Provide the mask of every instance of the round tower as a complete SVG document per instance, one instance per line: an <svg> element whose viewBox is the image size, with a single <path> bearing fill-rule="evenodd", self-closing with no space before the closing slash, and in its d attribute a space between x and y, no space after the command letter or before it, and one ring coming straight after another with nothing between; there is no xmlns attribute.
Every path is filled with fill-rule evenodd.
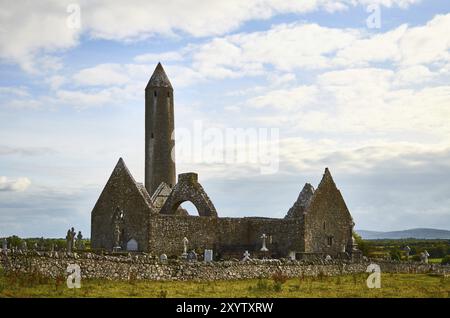
<svg viewBox="0 0 450 318"><path fill-rule="evenodd" d="M158 63L145 89L145 186L150 196L163 181L171 187L175 186L176 175L174 151L175 144L174 137L174 115L173 88L161 64L162 63Z"/></svg>

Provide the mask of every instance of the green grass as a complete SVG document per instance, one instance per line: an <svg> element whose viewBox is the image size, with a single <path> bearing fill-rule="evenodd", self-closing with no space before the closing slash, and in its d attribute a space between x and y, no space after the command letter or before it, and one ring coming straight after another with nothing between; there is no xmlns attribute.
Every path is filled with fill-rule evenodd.
<svg viewBox="0 0 450 318"><path fill-rule="evenodd" d="M429 258L428 261L431 264L441 264L442 260L442 258Z"/></svg>
<svg viewBox="0 0 450 318"><path fill-rule="evenodd" d="M189 297L254 297L258 298L271 297L446 297L450 297L450 278L423 274L381 274L381 289L370 289L366 287L367 274L349 275L337 277L300 278L290 279L282 284L277 284L271 279L260 279L232 281L197 282L193 281L185 282L175 282L139 281L127 282L100 280L82 280L82 285L80 289L68 289L63 278L58 280L42 278L37 275L6 275L0 272L0 297Z"/></svg>

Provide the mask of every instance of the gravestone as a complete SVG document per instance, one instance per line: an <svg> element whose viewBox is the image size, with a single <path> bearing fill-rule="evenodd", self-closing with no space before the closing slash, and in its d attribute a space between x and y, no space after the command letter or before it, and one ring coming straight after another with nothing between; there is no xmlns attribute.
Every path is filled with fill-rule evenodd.
<svg viewBox="0 0 450 318"><path fill-rule="evenodd" d="M138 249L138 245L137 241L134 238L130 239L127 243L127 250L130 251L137 251Z"/></svg>
<svg viewBox="0 0 450 318"><path fill-rule="evenodd" d="M196 255L195 250L194 252L193 250L189 252L187 258L188 261L193 262L197 261L197 253Z"/></svg>
<svg viewBox="0 0 450 318"><path fill-rule="evenodd" d="M187 259L188 255L187 251L189 240L185 237L184 236L182 243L183 241L183 252L181 257L183 258L181 259Z"/></svg>
<svg viewBox="0 0 450 318"><path fill-rule="evenodd" d="M84 250L85 246L84 247L83 236L81 232L82 231L79 231L77 237L76 245L78 250Z"/></svg>
<svg viewBox="0 0 450 318"><path fill-rule="evenodd" d="M266 240L267 236L266 234L262 234L261 238L262 240L262 248L259 250L262 252L267 252L269 251L266 246Z"/></svg>
<svg viewBox="0 0 450 318"><path fill-rule="evenodd" d="M409 260L409 256L411 249L409 246L405 246L404 251L405 251L406 259Z"/></svg>
<svg viewBox="0 0 450 318"><path fill-rule="evenodd" d="M163 253L163 254L160 255L160 261L162 262L166 262L168 259L167 255Z"/></svg>
<svg viewBox="0 0 450 318"><path fill-rule="evenodd" d="M21 245L21 249L24 251L28 250L27 249L27 245L26 241L22 241Z"/></svg>
<svg viewBox="0 0 450 318"><path fill-rule="evenodd" d="M250 253L246 250L243 256L245 257L242 259L242 262L249 261L251 260L250 255Z"/></svg>
<svg viewBox="0 0 450 318"><path fill-rule="evenodd" d="M3 238L2 243L2 250L6 251L8 249L8 245L7 240L6 238Z"/></svg>
<svg viewBox="0 0 450 318"><path fill-rule="evenodd" d="M326 255L325 260L326 261L331 261L332 259L333 258L329 255Z"/></svg>
<svg viewBox="0 0 450 318"><path fill-rule="evenodd" d="M74 248L75 233L76 233L73 227L67 231L66 239L67 251L69 253L71 253Z"/></svg>
<svg viewBox="0 0 450 318"><path fill-rule="evenodd" d="M296 253L295 251L291 251L290 253L289 251L289 259L293 261L296 260Z"/></svg>
<svg viewBox="0 0 450 318"><path fill-rule="evenodd" d="M428 252L426 250L420 254L422 263L428 264L428 257L430 256Z"/></svg>
<svg viewBox="0 0 450 318"><path fill-rule="evenodd" d="M213 260L213 250L211 249L205 249L204 254L204 262L212 262Z"/></svg>

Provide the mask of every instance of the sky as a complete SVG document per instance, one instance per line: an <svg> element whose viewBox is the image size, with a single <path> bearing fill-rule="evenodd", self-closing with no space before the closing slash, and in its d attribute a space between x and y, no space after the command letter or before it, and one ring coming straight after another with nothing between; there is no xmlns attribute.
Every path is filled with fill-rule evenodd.
<svg viewBox="0 0 450 318"><path fill-rule="evenodd" d="M307 181L317 187L325 168L329 168L359 229L386 231L419 227L450 228L450 4L440 0L305 0L243 0L125 1L98 0L80 1L51 0L29 1L0 1L0 236L18 235L22 237L63 237L71 226L90 237L90 213L117 161L122 156L136 181L144 182L144 89L157 63L161 61L174 88L177 173L194 171L221 216L239 217L246 216L284 217ZM234 133L241 139L227 138Z"/></svg>

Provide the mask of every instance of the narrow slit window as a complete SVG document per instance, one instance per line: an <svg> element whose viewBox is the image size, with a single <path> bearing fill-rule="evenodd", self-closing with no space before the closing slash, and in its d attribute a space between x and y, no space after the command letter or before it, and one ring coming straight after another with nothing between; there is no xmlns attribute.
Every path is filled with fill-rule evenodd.
<svg viewBox="0 0 450 318"><path fill-rule="evenodd" d="M154 91L154 97L157 97L157 93L158 92Z"/></svg>
<svg viewBox="0 0 450 318"><path fill-rule="evenodd" d="M327 239L327 244L328 246L332 246L333 244L333 237L331 236L330 235Z"/></svg>

